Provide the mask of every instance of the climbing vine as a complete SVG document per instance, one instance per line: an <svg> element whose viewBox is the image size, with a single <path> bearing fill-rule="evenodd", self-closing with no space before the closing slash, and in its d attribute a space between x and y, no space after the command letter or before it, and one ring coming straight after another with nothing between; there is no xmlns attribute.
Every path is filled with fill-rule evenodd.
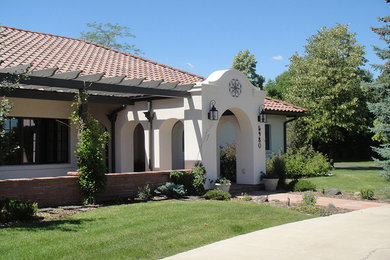
<svg viewBox="0 0 390 260"><path fill-rule="evenodd" d="M72 105L75 108L72 114L72 121L79 131L78 138L77 148L75 152L77 160L78 170L80 174L79 181L82 196L85 204L94 203L97 193L103 191L105 186L107 169L104 158L104 150L109 138L109 133L102 128L97 120L92 117L92 116L82 109L82 104L86 102L88 95L86 90L83 90L76 96Z"/></svg>

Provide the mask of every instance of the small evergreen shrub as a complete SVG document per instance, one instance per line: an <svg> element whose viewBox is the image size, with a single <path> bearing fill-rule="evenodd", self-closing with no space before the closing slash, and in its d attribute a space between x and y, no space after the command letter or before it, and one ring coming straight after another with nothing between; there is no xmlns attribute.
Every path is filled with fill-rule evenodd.
<svg viewBox="0 0 390 260"><path fill-rule="evenodd" d="M295 191L308 191L312 190L312 191L316 189L316 185L313 183L307 180L299 179L301 180L298 180L292 181L292 190Z"/></svg>
<svg viewBox="0 0 390 260"><path fill-rule="evenodd" d="M216 190L212 189L214 190L209 190L203 197L208 200L230 200L231 198L231 197L230 193L220 190Z"/></svg>
<svg viewBox="0 0 390 260"><path fill-rule="evenodd" d="M142 200L151 200L153 198L153 194L149 184L145 185L147 186L139 187L138 190L138 198Z"/></svg>
<svg viewBox="0 0 390 260"><path fill-rule="evenodd" d="M176 199L184 197L186 195L186 191L183 185L179 184L175 184L170 182L168 182L163 185L160 186L156 189L155 189L154 193L159 196L163 196L169 198L174 198Z"/></svg>
<svg viewBox="0 0 390 260"><path fill-rule="evenodd" d="M287 177L294 179L305 177L325 176L329 174L333 167L325 155L324 155L319 152L304 147L294 152L290 151L285 155L287 173Z"/></svg>
<svg viewBox="0 0 390 260"><path fill-rule="evenodd" d="M29 201L23 202L24 201L5 199L4 200L0 200L0 223L4 223L14 221L23 221L32 219L36 214L38 211L38 207L37 203L33 203Z"/></svg>
<svg viewBox="0 0 390 260"><path fill-rule="evenodd" d="M315 193L311 192L305 192L303 195L303 199L302 204L306 205L310 205L314 206L315 205L317 201L317 196L319 196Z"/></svg>
<svg viewBox="0 0 390 260"><path fill-rule="evenodd" d="M370 188L364 188L360 190L360 195L361 199L372 200L374 199L374 190Z"/></svg>
<svg viewBox="0 0 390 260"><path fill-rule="evenodd" d="M235 144L231 143L225 147L221 147L220 154L220 176L236 182L236 148Z"/></svg>

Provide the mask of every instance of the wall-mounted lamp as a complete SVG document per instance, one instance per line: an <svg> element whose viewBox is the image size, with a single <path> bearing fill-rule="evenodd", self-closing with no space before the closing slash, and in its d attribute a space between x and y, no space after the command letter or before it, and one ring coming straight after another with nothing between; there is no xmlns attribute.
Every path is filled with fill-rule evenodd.
<svg viewBox="0 0 390 260"><path fill-rule="evenodd" d="M265 123L267 122L267 115L265 114L264 105L263 105L259 107L258 122Z"/></svg>
<svg viewBox="0 0 390 260"><path fill-rule="evenodd" d="M210 109L208 113L208 119L211 120L218 120L218 111L215 106L216 103L215 100L211 100L213 101L210 101Z"/></svg>

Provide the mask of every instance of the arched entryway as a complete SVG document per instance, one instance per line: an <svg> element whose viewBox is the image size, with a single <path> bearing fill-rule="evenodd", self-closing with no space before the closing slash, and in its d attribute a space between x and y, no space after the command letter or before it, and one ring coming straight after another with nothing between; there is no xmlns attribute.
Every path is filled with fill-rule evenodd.
<svg viewBox="0 0 390 260"><path fill-rule="evenodd" d="M184 169L184 126L182 122L181 121L177 121L173 127L172 130L171 144L172 156L172 168L173 170L178 169Z"/></svg>
<svg viewBox="0 0 390 260"><path fill-rule="evenodd" d="M230 108L224 112L219 120L217 128L217 148L218 156L217 154L218 177L221 177L221 169L226 168L226 167L220 165L220 146L225 141L225 147L230 143L234 145L236 161L235 172L233 168L233 176L225 176L232 181L240 184L249 182L249 176L252 176L252 172L253 158L252 153L253 155L253 135L252 126L248 117L245 112L238 108ZM233 163L230 167L234 167Z"/></svg>
<svg viewBox="0 0 390 260"><path fill-rule="evenodd" d="M217 165L218 167L218 177L224 177L235 183L237 179L236 177L237 171L236 155L237 135L238 130L239 132L238 122L234 114L230 110L226 110L222 115L218 123L217 130L217 138L218 154L217 158L219 161Z"/></svg>
<svg viewBox="0 0 390 260"><path fill-rule="evenodd" d="M145 171L145 144L144 129L140 123L138 123L134 130L133 137L133 141L134 161L134 171L136 172Z"/></svg>

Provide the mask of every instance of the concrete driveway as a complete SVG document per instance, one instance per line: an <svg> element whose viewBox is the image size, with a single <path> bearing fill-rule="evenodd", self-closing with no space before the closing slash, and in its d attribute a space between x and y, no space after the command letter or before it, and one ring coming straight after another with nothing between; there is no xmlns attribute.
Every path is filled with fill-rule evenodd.
<svg viewBox="0 0 390 260"><path fill-rule="evenodd" d="M283 225L257 231L218 242L170 257L165 259L280 259L334 259L390 260L390 206L381 206L355 211L348 213L317 218Z"/></svg>

